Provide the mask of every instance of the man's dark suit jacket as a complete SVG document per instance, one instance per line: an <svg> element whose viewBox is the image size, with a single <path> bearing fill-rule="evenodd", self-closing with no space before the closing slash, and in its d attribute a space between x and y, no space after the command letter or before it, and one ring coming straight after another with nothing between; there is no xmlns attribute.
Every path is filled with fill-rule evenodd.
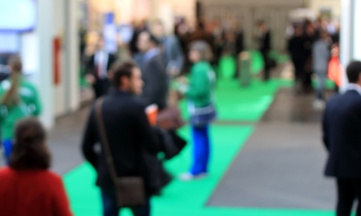
<svg viewBox="0 0 361 216"><path fill-rule="evenodd" d="M329 156L325 173L327 176L341 178L361 178L361 96L356 90L349 90L344 94L335 96L328 101L323 119L323 141L329 153Z"/></svg>
<svg viewBox="0 0 361 216"><path fill-rule="evenodd" d="M145 181L146 190L149 192L150 188L149 172L147 170L143 155L145 151L154 156L157 152L157 138L152 129L146 117L144 104L135 96L129 93L112 89L110 93L104 97L103 112L103 116L105 128L114 160L118 176L142 176ZM95 106L91 109L82 142L82 151L85 157L96 170L98 175L97 178L97 185L101 188L105 189L112 188L114 185L108 170L108 165L105 159L105 155L103 151L99 154L94 150L94 146L98 144L100 140L95 108Z"/></svg>
<svg viewBox="0 0 361 216"><path fill-rule="evenodd" d="M94 92L96 96L96 98L98 98L106 94L108 91L110 87L110 83L108 79L109 78L106 78L100 79L97 74L97 66L95 60L95 54L91 56L90 57L86 65L86 74L90 74L94 76L96 80L94 84L93 85ZM108 55L107 71L108 73L112 66L116 61L116 56L112 54L108 54Z"/></svg>
<svg viewBox="0 0 361 216"><path fill-rule="evenodd" d="M97 67L95 60L95 54L93 54L93 55L89 57L86 67L86 73L94 75L96 79L98 79L96 71L96 67ZM108 72L110 70L112 65L116 62L116 56L112 54L108 54L108 58L107 69Z"/></svg>
<svg viewBox="0 0 361 216"><path fill-rule="evenodd" d="M160 110L165 108L167 104L168 84L168 76L167 76L165 63L162 54L158 54L148 60L142 61L141 65L141 69L144 82L143 92L142 97L146 105L156 104Z"/></svg>
<svg viewBox="0 0 361 216"><path fill-rule="evenodd" d="M263 52L270 51L271 49L271 34L270 30L266 30L268 31L262 35L259 39L260 51Z"/></svg>
<svg viewBox="0 0 361 216"><path fill-rule="evenodd" d="M241 31L237 33L236 38L236 54L238 55L245 50L244 43L244 35L243 31Z"/></svg>

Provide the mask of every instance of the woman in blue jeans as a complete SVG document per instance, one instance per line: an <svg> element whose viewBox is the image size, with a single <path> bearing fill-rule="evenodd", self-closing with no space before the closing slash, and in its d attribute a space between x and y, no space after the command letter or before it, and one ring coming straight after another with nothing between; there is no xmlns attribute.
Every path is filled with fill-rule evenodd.
<svg viewBox="0 0 361 216"><path fill-rule="evenodd" d="M192 127L193 143L193 164L189 172L181 176L181 180L189 180L204 177L208 174L208 167L210 155L210 148L209 125L215 118L214 98L215 74L209 62L212 56L210 46L205 42L201 41L197 41L192 43L189 55L190 60L193 64L190 75L189 84L182 86L180 90L182 91L187 98L189 103L189 112L191 117L190 122Z"/></svg>

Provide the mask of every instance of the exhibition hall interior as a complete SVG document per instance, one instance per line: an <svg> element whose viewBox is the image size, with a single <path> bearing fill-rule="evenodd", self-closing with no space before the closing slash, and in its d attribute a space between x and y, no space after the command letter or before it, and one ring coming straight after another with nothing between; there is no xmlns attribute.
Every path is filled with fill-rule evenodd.
<svg viewBox="0 0 361 216"><path fill-rule="evenodd" d="M9 216L129 216L334 216L361 215L361 115L361 13L361 0L92 0L0 0L0 215Z"/></svg>

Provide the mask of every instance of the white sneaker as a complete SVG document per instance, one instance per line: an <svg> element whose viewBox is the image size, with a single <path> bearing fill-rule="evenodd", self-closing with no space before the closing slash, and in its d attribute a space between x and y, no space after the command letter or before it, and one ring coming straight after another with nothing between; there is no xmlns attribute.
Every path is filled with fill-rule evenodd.
<svg viewBox="0 0 361 216"><path fill-rule="evenodd" d="M208 175L208 173L203 173L196 175L194 175L190 173L183 173L185 174L181 174L179 177L180 180L184 181L188 181L200 179L206 178Z"/></svg>
<svg viewBox="0 0 361 216"><path fill-rule="evenodd" d="M322 100L316 100L313 104L314 108L317 110L321 110L325 109L325 102Z"/></svg>

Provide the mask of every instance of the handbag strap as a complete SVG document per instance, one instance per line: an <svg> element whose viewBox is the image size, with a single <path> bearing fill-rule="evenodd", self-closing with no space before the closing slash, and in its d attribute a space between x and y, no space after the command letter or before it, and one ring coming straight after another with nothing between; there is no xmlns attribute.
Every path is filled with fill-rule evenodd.
<svg viewBox="0 0 361 216"><path fill-rule="evenodd" d="M96 102L96 116L98 128L100 136L101 142L103 146L104 151L110 174L111 177L114 183L116 182L118 177L117 178L116 168L115 168L113 156L112 156L110 147L107 135L106 134L102 112L102 108L104 100L103 97Z"/></svg>

